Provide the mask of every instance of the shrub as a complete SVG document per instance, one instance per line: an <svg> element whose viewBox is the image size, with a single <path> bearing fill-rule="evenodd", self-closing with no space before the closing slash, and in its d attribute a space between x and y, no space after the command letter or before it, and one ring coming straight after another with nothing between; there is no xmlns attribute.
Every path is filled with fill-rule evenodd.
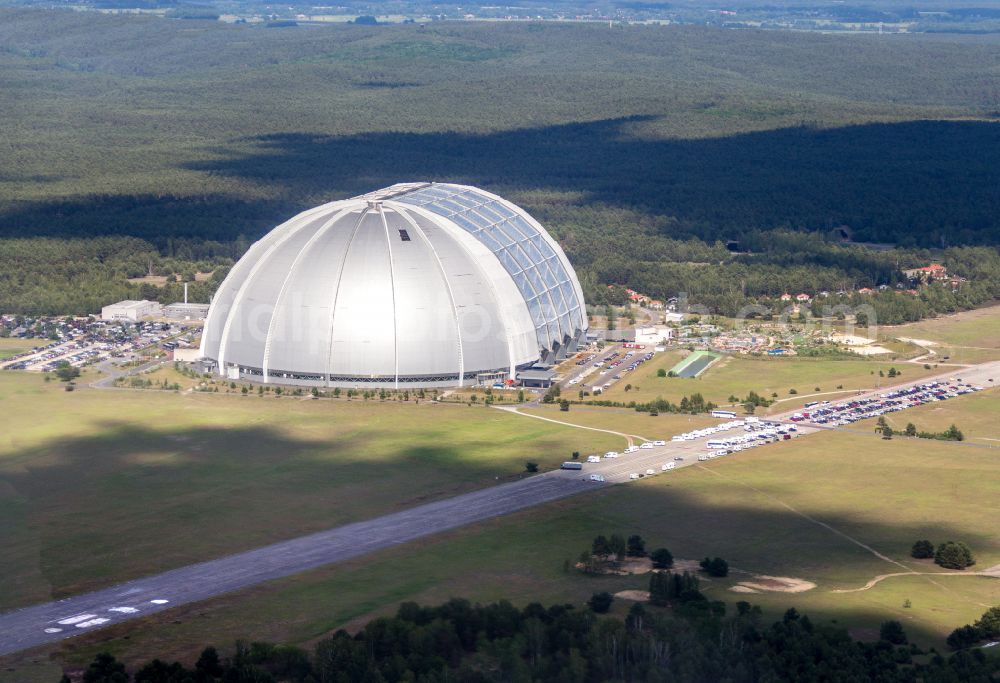
<svg viewBox="0 0 1000 683"><path fill-rule="evenodd" d="M594 593L588 601L588 605L595 613L602 614L608 612L614 600L613 596L607 592L597 592L599 593Z"/></svg>
<svg viewBox="0 0 1000 683"><path fill-rule="evenodd" d="M663 377L665 378L667 376L667 372L665 368L661 368L657 370L657 377Z"/></svg>
<svg viewBox="0 0 1000 683"><path fill-rule="evenodd" d="M974 626L970 625L965 625L954 630L948 637L946 642L949 647L956 650L967 648L977 643L983 639L984 635L982 631Z"/></svg>
<svg viewBox="0 0 1000 683"><path fill-rule="evenodd" d="M947 541L938 546L935 556L935 563L945 568L962 570L975 564L975 560L970 550L966 544L962 542Z"/></svg>
<svg viewBox="0 0 1000 683"><path fill-rule="evenodd" d="M673 566L674 559L671 552L665 548L660 548L653 551L650 555L654 568L663 569L667 569Z"/></svg>
<svg viewBox="0 0 1000 683"><path fill-rule="evenodd" d="M902 645L907 643L907 637L903 628L900 622L895 620L890 620L882 623L880 629L880 639L895 645Z"/></svg>
<svg viewBox="0 0 1000 683"><path fill-rule="evenodd" d="M911 557L918 559L929 559L935 557L935 550L933 544L927 540L918 540L913 545L911 549Z"/></svg>
<svg viewBox="0 0 1000 683"><path fill-rule="evenodd" d="M627 546L626 555L633 557L643 557L646 555L644 539L638 535L631 535L627 540Z"/></svg>
<svg viewBox="0 0 1000 683"><path fill-rule="evenodd" d="M724 559L717 557L711 559L706 557L699 563L702 569L711 576L716 577L724 577L728 575L728 564Z"/></svg>
<svg viewBox="0 0 1000 683"><path fill-rule="evenodd" d="M525 467L526 471L530 473L534 473L538 472L539 467L537 463L531 462L526 462Z"/></svg>
<svg viewBox="0 0 1000 683"><path fill-rule="evenodd" d="M975 623L975 627L981 630L986 638L996 638L1000 637L1000 606L995 606L988 609L979 620Z"/></svg>

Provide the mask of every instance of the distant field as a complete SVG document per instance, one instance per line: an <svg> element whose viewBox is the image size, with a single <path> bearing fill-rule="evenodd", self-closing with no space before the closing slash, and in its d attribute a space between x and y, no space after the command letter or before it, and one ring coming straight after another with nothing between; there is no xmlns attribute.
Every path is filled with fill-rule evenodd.
<svg viewBox="0 0 1000 683"><path fill-rule="evenodd" d="M874 388L878 382L884 385L888 380L879 376L879 371L887 373L892 366L902 373L902 381L942 372L941 368L926 370L920 365L898 362L813 359L803 358L756 358L729 356L714 364L698 378L657 377L657 369L669 370L677 361L677 353L659 354L612 386L600 398L617 401L648 401L661 397L676 403L685 395L700 393L708 400L720 405L729 403L730 394L742 399L752 390L769 399L777 392L779 401L771 410L785 410L799 406L819 387L820 393L840 391L836 388L841 385L844 391ZM627 384L632 384L630 391L624 391ZM798 394L789 394L793 388Z"/></svg>
<svg viewBox="0 0 1000 683"><path fill-rule="evenodd" d="M1000 387L988 391L942 402L937 402L887 416L887 421L893 429L902 431L910 421L921 431L940 432L954 424L962 431L968 443L987 445L1000 449L1000 391ZM1000 383L1000 375L996 379ZM1000 457L999 449L996 457Z"/></svg>
<svg viewBox="0 0 1000 683"><path fill-rule="evenodd" d="M593 591L645 587L646 577L595 578L564 571L564 560L575 558L596 533L640 533L652 547L668 546L678 558L698 558L710 553L728 558L735 570L805 579L818 585L805 593L734 593L727 588L748 575L736 571L726 580L704 581L709 597L733 603L743 598L761 606L772 619L792 605L821 622L835 621L862 637L871 637L883 619L899 618L915 641L939 646L948 631L980 615L986 605L1000 603L1000 579L972 577L891 577L864 591L834 594L831 590L860 588L876 576L908 569L937 572L935 565L908 559L909 547L917 538L966 540L975 551L980 569L1000 563L1000 540L986 521L1000 512L1000 461L989 451L933 442L914 450L911 444L858 434L825 433L649 480L561 502L369 557L111 629L54 648L60 659L79 664L103 648L133 660L152 654L189 658L207 641L229 646L237 636L307 643L343 625L355 625L374 614L390 612L403 600L438 601L459 595L482 601L507 597L520 604L532 601L570 601L580 606ZM890 564L821 525L820 521L905 565ZM23 681L29 680L25 661L9 660ZM628 605L619 601L615 609L622 613Z"/></svg>
<svg viewBox="0 0 1000 683"><path fill-rule="evenodd" d="M936 342L931 348L941 362L960 363L976 363L991 360L1000 359L1000 305L986 308L968 311L906 325L885 327L880 330L881 334L897 338L902 337ZM943 356L948 356L948 360L944 361Z"/></svg>
<svg viewBox="0 0 1000 683"><path fill-rule="evenodd" d="M520 476L527 459L547 469L558 466L573 450L621 448L621 437L573 429L478 407L280 398L142 390L99 391L82 388L70 393L36 375L0 373L0 548L0 573L5 579L0 590L0 610L45 600L322 529Z"/></svg>
<svg viewBox="0 0 1000 683"><path fill-rule="evenodd" d="M931 340L947 345L974 347L1000 350L1000 306L992 306L899 326L883 327L879 332L896 337L904 337Z"/></svg>
<svg viewBox="0 0 1000 683"><path fill-rule="evenodd" d="M26 340L18 338L0 338L0 360L16 355L24 351L31 349L33 345L37 345L37 340Z"/></svg>

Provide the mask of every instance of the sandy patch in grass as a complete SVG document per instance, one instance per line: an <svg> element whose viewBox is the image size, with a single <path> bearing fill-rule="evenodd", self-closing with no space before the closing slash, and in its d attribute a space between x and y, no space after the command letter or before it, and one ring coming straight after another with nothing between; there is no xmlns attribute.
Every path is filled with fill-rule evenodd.
<svg viewBox="0 0 1000 683"><path fill-rule="evenodd" d="M869 345L870 346L856 347L850 347L852 352L858 355L868 356L892 353L892 351L881 346Z"/></svg>
<svg viewBox="0 0 1000 683"><path fill-rule="evenodd" d="M606 565L598 569L595 573L611 575L632 575L648 573L652 570L652 561L648 558L627 558L621 562L610 562ZM582 570L585 568L584 563L576 563L576 568Z"/></svg>
<svg viewBox="0 0 1000 683"><path fill-rule="evenodd" d="M856 335L843 335L835 334L830 336L830 341L836 343L844 344L850 346L865 346L873 344L874 340L869 338Z"/></svg>
<svg viewBox="0 0 1000 683"><path fill-rule="evenodd" d="M939 342L929 340L914 338L903 337L899 337L898 340L904 342L913 344L924 347L937 346L939 345Z"/></svg>
<svg viewBox="0 0 1000 683"><path fill-rule="evenodd" d="M623 590L614 594L613 597L638 602L647 602L650 598L650 594L648 591L636 590Z"/></svg>
<svg viewBox="0 0 1000 683"><path fill-rule="evenodd" d="M751 580L745 581L740 581L738 585L749 589L754 592L762 592L760 591L795 593L804 592L812 589L816 587L815 583L801 579L789 577L780 577L761 575L755 575ZM732 590L738 589L734 586Z"/></svg>
<svg viewBox="0 0 1000 683"><path fill-rule="evenodd" d="M737 584L729 588L730 591L740 593L759 593L760 591L741 584Z"/></svg>
<svg viewBox="0 0 1000 683"><path fill-rule="evenodd" d="M627 558L619 563L610 563L599 569L595 573L611 575L636 575L648 573L654 571L651 560L648 556L641 558ZM673 565L668 571L675 573L681 573L686 572L697 573L701 567L698 560L675 560ZM576 563L575 567L581 570L585 568L583 563Z"/></svg>

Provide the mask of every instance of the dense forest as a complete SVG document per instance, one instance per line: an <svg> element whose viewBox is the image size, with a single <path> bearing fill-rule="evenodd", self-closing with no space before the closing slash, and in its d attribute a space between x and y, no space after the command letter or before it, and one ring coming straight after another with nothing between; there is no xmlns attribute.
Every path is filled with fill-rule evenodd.
<svg viewBox="0 0 1000 683"><path fill-rule="evenodd" d="M191 668L157 659L138 668L133 678L111 654L100 654L83 674L84 683L270 683L346 683L358 681L468 682L525 681L578 683L605 681L701 681L717 683L855 681L886 683L948 683L960 681L988 683L1000 679L1000 659L986 657L981 649L962 651L947 657L907 644L907 635L898 621L884 622L877 643L855 642L844 629L813 624L808 617L790 608L779 622L765 625L759 609L745 602L737 603L735 614L726 615L725 603L710 603L695 589L671 610L633 605L625 619L595 615L595 610L607 611L608 594L594 594L593 609L574 609L572 605L544 606L535 602L520 610L506 601L478 606L457 598L435 608L404 602L395 616L375 619L353 636L342 630L316 644L314 652L261 642L237 644L231 657L223 658L214 647L207 647Z"/></svg>
<svg viewBox="0 0 1000 683"><path fill-rule="evenodd" d="M683 293L723 312L782 292L896 285L902 268L944 258L957 273L961 263L986 276L942 306L893 302L908 317L975 305L996 297L997 249L1000 237L1000 73L1000 40L981 38L831 36L682 27L448 23L431 25L294 27L278 30L214 22L37 10L0 10L0 246L5 258L0 286L0 311L69 313L136 288L122 281L122 264L92 257L85 278L41 273L9 240L44 238L39 251L57 258L56 243L69 246L63 260L79 261L75 239L137 238L163 258L232 259L270 228L308 206L407 180L440 180L478 185L513 199L537 216L564 245L593 299L607 283L627 285L661 298ZM879 252L860 243L897 243L902 249ZM981 247L958 256L957 247Z"/></svg>

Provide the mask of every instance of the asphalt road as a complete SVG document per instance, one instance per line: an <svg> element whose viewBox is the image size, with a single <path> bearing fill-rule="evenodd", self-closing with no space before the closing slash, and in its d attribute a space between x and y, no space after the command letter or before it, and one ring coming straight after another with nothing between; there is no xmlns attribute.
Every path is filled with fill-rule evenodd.
<svg viewBox="0 0 1000 683"><path fill-rule="evenodd" d="M0 655L54 642L102 627L252 586L269 580L284 577L555 500L609 484L628 481L630 473L653 469L662 477L661 464L674 461L677 468L698 465L697 456L707 452L705 438L681 442L669 442L671 435L652 435L667 441L667 445L584 465L583 471L554 471L406 510L175 570L101 590L0 615ZM986 387L995 386L988 379L1000 377L1000 362L991 362L892 386L898 388L935 379L959 378ZM787 420L795 410L766 417L773 422ZM798 423L799 437L821 429ZM606 484L588 482L590 473L604 474ZM885 387L860 396L876 395L891 388ZM729 457L752 457L750 451ZM781 448L781 442L759 448Z"/></svg>

